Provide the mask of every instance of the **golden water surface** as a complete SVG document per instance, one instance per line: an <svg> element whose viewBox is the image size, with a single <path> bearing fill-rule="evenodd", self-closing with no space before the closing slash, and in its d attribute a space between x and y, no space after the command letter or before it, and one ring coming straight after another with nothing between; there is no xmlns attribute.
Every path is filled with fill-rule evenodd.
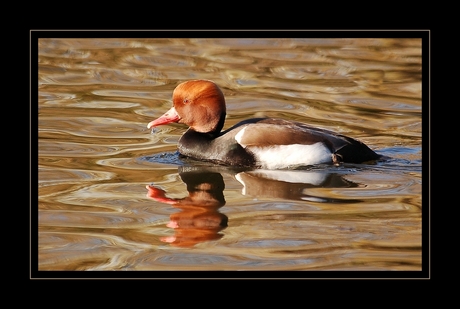
<svg viewBox="0 0 460 309"><path fill-rule="evenodd" d="M422 271L422 39L93 39L65 39L39 38L38 47L38 231L37 258L39 271L80 270L263 270L308 271L312 270L407 271ZM211 79L221 87L228 101L226 128L243 119L262 115L297 120L354 137L391 159L373 164L347 164L340 166L313 166L298 170L266 171L236 170L180 158L176 151L177 140L187 128L179 124L163 126L151 133L145 125L169 109L173 90L178 83L190 79ZM37 276L61 277L57 271ZM152 276L167 277L172 275L154 272Z"/></svg>

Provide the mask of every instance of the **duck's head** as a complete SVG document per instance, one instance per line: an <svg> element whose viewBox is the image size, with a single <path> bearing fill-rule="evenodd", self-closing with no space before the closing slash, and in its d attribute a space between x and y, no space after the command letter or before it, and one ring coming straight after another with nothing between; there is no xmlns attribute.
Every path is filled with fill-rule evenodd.
<svg viewBox="0 0 460 309"><path fill-rule="evenodd" d="M204 133L209 133L220 132L224 124L226 113L226 105L224 96L220 88L214 82L207 80L192 80L181 83L177 86L173 92L173 107L163 115L157 119L150 122L147 126L149 129L157 126L174 122L186 124L194 131Z"/></svg>

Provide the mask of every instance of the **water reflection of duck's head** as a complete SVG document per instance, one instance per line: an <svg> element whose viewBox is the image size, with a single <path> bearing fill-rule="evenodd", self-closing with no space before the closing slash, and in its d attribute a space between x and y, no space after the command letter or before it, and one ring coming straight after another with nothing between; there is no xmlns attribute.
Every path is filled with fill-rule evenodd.
<svg viewBox="0 0 460 309"><path fill-rule="evenodd" d="M188 196L176 199L167 197L165 191L152 185L146 185L148 191L147 196L157 201L170 204L182 211L170 214L170 221L167 226L176 230L174 236L164 237L161 240L176 246L192 246L200 242L219 239L223 235L218 233L226 227L227 227L228 217L217 210L225 204L223 192L225 185L221 174L216 172L202 171L184 171L180 173L181 178L187 186Z"/></svg>

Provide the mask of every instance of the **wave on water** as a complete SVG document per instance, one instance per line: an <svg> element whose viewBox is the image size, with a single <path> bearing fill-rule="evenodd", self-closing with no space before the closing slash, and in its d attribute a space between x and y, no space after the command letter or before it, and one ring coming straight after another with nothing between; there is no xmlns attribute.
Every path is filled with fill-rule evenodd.
<svg viewBox="0 0 460 309"><path fill-rule="evenodd" d="M183 166L185 165L185 162L182 157L178 151L174 151L176 152L166 152L154 154L150 156L144 156L139 158L140 161L146 161L151 162L153 163L174 165Z"/></svg>

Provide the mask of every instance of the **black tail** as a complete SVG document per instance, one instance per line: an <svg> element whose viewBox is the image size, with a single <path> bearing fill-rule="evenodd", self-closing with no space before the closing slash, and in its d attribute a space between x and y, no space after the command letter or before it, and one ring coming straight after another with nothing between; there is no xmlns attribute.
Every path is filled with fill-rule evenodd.
<svg viewBox="0 0 460 309"><path fill-rule="evenodd" d="M341 148L335 152L336 157L338 161L348 163L362 163L368 161L377 160L383 157L372 150L368 146L361 142L354 140L350 140L350 143Z"/></svg>

